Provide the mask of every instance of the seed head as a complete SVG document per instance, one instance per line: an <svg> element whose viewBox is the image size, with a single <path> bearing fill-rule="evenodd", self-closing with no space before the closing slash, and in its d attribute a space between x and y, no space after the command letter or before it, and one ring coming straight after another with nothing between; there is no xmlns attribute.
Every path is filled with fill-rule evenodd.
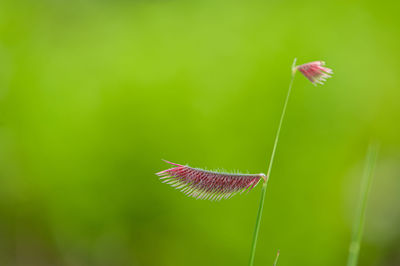
<svg viewBox="0 0 400 266"><path fill-rule="evenodd" d="M324 81L325 82L327 78L331 77L332 76L328 74L333 74L333 72L330 68L323 67L326 63L322 61L316 61L312 62L293 67L293 75L297 70L299 71L309 80L315 85L317 84L321 84L322 85Z"/></svg>
<svg viewBox="0 0 400 266"><path fill-rule="evenodd" d="M187 195L194 198L199 199L219 200L223 198L227 199L238 193L242 193L245 191L249 191L255 187L261 179L266 180L266 176L263 174L237 174L214 172L173 163L166 161L166 162L175 166L175 167L162 171L157 174L163 182L169 184L173 187L180 190Z"/></svg>

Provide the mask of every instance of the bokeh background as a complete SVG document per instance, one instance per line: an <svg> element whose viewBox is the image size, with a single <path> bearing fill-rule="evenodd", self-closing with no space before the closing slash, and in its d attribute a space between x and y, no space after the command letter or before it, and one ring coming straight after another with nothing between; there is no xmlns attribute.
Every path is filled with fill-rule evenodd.
<svg viewBox="0 0 400 266"><path fill-rule="evenodd" d="M323 86L315 87L299 74L296 78L268 189L256 256L256 265L272 265L277 250L282 251L278 266L298 265L319 266L345 265L367 147L370 140L380 141L381 148L370 198L364 237L360 257L360 265L400 265L400 52L399 1L227 1L223 0L71 1L1 0L0 5L0 265L32 266L181 265L247 265L261 187L248 194L219 202L193 200L161 183L154 173L168 167L161 159L211 169L237 170L252 173L265 172L290 77L290 67L295 56L300 63L324 59L336 74Z"/></svg>

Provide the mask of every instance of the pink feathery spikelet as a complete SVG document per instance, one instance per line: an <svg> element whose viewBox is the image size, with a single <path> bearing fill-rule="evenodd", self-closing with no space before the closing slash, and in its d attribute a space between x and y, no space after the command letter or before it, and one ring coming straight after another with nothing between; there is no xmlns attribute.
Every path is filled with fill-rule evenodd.
<svg viewBox="0 0 400 266"><path fill-rule="evenodd" d="M312 62L297 66L292 69L294 73L297 69L298 70L309 80L315 85L317 83L322 85L326 80L328 78L332 76L328 74L333 74L333 72L330 68L323 67L326 63L322 61L315 61L313 62Z"/></svg>
<svg viewBox="0 0 400 266"><path fill-rule="evenodd" d="M249 191L255 187L261 179L266 180L266 176L263 174L235 174L214 172L182 165L173 163L165 161L175 166L175 167L162 171L157 174L163 182L169 184L173 187L180 190L187 195L194 198L199 199L219 200L223 198L227 199L240 192Z"/></svg>

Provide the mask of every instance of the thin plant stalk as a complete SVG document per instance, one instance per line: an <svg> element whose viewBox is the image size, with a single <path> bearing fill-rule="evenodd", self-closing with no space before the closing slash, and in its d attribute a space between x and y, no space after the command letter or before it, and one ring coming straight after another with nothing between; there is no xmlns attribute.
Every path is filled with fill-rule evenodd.
<svg viewBox="0 0 400 266"><path fill-rule="evenodd" d="M359 204L357 208L357 214L355 222L354 220L354 225L352 239L349 249L349 255L347 263L347 266L356 266L358 261L360 246L362 238L367 206L368 197L370 192L373 178L373 174L378 154L379 144L370 144L369 146L364 169L362 184L360 196Z"/></svg>
<svg viewBox="0 0 400 266"><path fill-rule="evenodd" d="M277 264L280 253L279 249L278 251L273 265L274 266L278 265Z"/></svg>
<svg viewBox="0 0 400 266"><path fill-rule="evenodd" d="M250 256L249 266L254 266L254 261L257 242L261 221L266 192L269 179L274 159L278 142L279 142L279 138L281 129L285 115L292 88L293 83L295 75L294 70L292 73L291 79L286 97L279 124L278 129L276 134L273 148L269 164L265 182L264 182L261 190L261 194L259 206L253 236L253 238ZM296 57L294 60L292 70L296 64Z"/></svg>

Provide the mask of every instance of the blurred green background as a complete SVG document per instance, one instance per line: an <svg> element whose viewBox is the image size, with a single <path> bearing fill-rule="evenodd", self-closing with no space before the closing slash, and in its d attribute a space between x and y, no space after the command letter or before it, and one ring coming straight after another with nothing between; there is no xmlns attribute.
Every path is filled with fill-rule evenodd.
<svg viewBox="0 0 400 266"><path fill-rule="evenodd" d="M400 265L400 62L399 1L235 1L213 0L190 1L170 0L124 1L42 1L2 0L0 4L0 265L58 265L62 266L151 265L247 265L260 193L260 186L247 195L237 196L228 201L212 202L191 199L161 183L154 173L169 167L161 159L211 169L238 170L251 173L265 173L290 76L290 67L295 56L300 64L315 60L325 60L336 74L323 86L315 87L300 74L296 77L269 185L259 239L255 265L272 265L277 249L282 250L278 266L301 265L316 266L345 265L365 155L370 139L381 141L381 149L370 199L365 232L360 256L360 265Z"/></svg>

